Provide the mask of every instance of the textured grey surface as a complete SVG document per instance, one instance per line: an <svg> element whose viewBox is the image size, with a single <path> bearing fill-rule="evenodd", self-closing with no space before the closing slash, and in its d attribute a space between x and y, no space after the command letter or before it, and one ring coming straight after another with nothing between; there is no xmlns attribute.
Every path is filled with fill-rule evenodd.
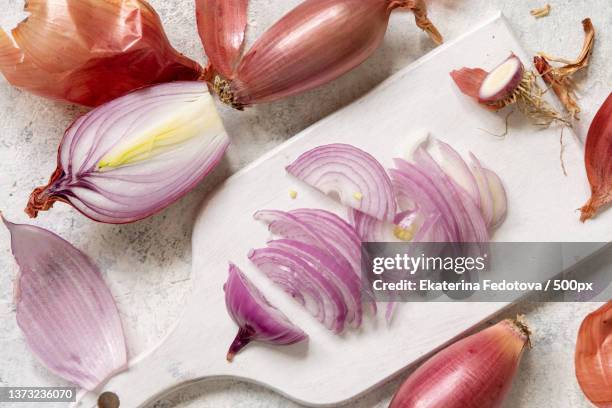
<svg viewBox="0 0 612 408"><path fill-rule="evenodd" d="M222 115L233 142L223 165L211 179L178 203L154 217L132 225L114 226L93 223L61 203L35 221L37 225L50 228L89 254L100 266L118 303L132 356L153 346L165 333L179 314L189 287L191 226L199 203L215 182L237 170L307 126L358 97L391 74L433 48L431 42L414 27L412 16L406 13L394 13L384 44L366 63L328 86L285 101L237 112L222 108ZM447 39L455 38L483 18L500 9L504 12L526 50L532 52L541 50L569 57L576 55L582 43L581 19L589 15L598 31L593 61L587 75L580 76L582 120L577 126L577 134L584 139L591 118L612 87L612 69L609 64L612 47L612 7L609 0L549 1L553 8L550 16L537 20L528 14L530 9L542 5L539 1L465 0L436 0L431 2L431 16ZM22 210L32 188L45 182L54 168L57 145L64 129L83 109L42 99L17 90L0 79L0 208L12 221L27 222ZM581 394L573 375L573 350L579 321L587 312L596 308L595 304L524 304L516 305L507 315L523 312L535 328L534 349L526 354L507 407L590 407ZM62 381L46 371L28 351L16 324L11 291L16 269L9 250L8 233L0 229L0 350L4 351L0 363L0 385L61 385ZM174 393L155 405L161 407L292 407L297 405L260 387L229 380L219 380L190 386ZM192 0L152 0L153 4L161 15L170 39L178 50L204 63L201 44L196 33ZM248 38L250 42L273 22L300 1L296 0L251 0ZM399 378L370 392L349 406L355 407L384 407L399 384ZM0 0L0 26L11 27L21 18L22 0Z"/></svg>

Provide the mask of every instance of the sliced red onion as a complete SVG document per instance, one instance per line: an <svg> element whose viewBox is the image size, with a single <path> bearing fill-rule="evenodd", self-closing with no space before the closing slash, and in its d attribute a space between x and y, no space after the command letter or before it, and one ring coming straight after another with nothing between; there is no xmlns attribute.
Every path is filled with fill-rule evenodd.
<svg viewBox="0 0 612 408"><path fill-rule="evenodd" d="M348 313L347 307L342 292L338 287L334 279L327 273L313 266L286 248L272 247L253 250L249 253L249 259L273 281L280 286L289 294L301 303L309 312L329 329L340 334L344 329Z"/></svg>
<svg viewBox="0 0 612 408"><path fill-rule="evenodd" d="M68 203L87 216L97 221L109 223L128 223L148 217L179 199L197 185L220 161L229 141L211 96L202 82L174 82L141 89L98 107L75 121L65 134L59 149L57 169L46 186L35 189L30 198L26 211L33 218L40 211L48 210L56 200Z"/></svg>
<svg viewBox="0 0 612 408"><path fill-rule="evenodd" d="M234 356L250 342L255 341L278 345L289 345L305 340L308 336L294 324L278 309L269 303L264 296L242 272L235 264L230 264L228 279L224 286L226 307L232 319L238 326L239 330L228 351L227 360L232 361Z"/></svg>
<svg viewBox="0 0 612 408"><path fill-rule="evenodd" d="M478 97L479 101L485 103L498 102L503 100L511 95L519 85L522 79L524 71L524 67L519 58L513 54L486 75L480 86L478 93Z"/></svg>
<svg viewBox="0 0 612 408"><path fill-rule="evenodd" d="M360 327L362 320L361 293L361 284L360 280L353 272L348 264L332 256L326 251L314 245L306 244L300 241L287 239L270 241L268 245L269 248L285 249L301 259L322 274L333 283L340 292L347 311L345 324L355 327Z"/></svg>
<svg viewBox="0 0 612 408"><path fill-rule="evenodd" d="M62 238L46 230L35 226L14 224L2 218L11 235L11 247L20 271L15 283L15 297L17 322L23 333L29 348L49 369L59 376L88 390L93 390L103 383L112 375L127 368L126 345L119 315L114 300L99 271L89 258Z"/></svg>
<svg viewBox="0 0 612 408"><path fill-rule="evenodd" d="M396 211L396 204L390 179L381 164L367 152L347 144L330 144L315 148L301 155L297 160L286 168L289 173L326 194L337 197L343 204L365 213L380 220L392 221Z"/></svg>
<svg viewBox="0 0 612 408"><path fill-rule="evenodd" d="M425 242L488 242L488 231L497 227L505 217L507 207L505 190L498 176L490 170L483 167L475 156L471 155L471 162L469 166L457 152L448 144L436 141L441 160L438 162L425 150L425 142L414 151L415 164L399 158L395 160L396 168L390 170L394 190L400 210L392 222L383 222L358 211L350 211L351 222L363 241L380 242L408 241Z"/></svg>
<svg viewBox="0 0 612 408"><path fill-rule="evenodd" d="M362 252L361 247L361 240L352 227L345 221L333 213L319 209L298 209L288 212L269 210L258 211L253 217L267 223L271 232L276 235L292 240L297 240L314 246L324 251L323 257L331 256L342 270L343 280L340 286L348 286L345 290L345 300L347 304L356 303L355 307L351 308L347 322L354 327L360 327L362 316L360 293ZM371 293L365 293L365 300L370 305L372 312L376 314L376 305ZM356 297L355 303L351 298Z"/></svg>

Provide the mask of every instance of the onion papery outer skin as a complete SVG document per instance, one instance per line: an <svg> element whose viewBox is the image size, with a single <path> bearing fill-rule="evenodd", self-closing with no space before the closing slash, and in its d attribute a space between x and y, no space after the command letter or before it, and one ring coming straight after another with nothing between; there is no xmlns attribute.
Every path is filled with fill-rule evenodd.
<svg viewBox="0 0 612 408"><path fill-rule="evenodd" d="M308 151L302 155L286 168L289 173L326 194L336 193L343 204L365 213L380 220L392 221L396 211L396 204L391 181L381 164L372 156L368 153L351 145L337 143L320 146Z"/></svg>
<svg viewBox="0 0 612 408"><path fill-rule="evenodd" d="M20 271L15 283L15 298L17 322L31 351L55 374L88 390L94 390L111 376L127 368L126 344L120 318L114 300L99 271L89 258L62 238L46 230L35 226L14 224L2 218L11 235L11 247Z"/></svg>
<svg viewBox="0 0 612 408"><path fill-rule="evenodd" d="M201 67L195 62L178 53L169 43L159 17L153 8L143 0L27 0L25 10L31 14L12 31L14 40L0 29L0 70L11 84L38 95L88 106L97 106L135 89L148 85L178 80L197 80L202 73Z"/></svg>
<svg viewBox="0 0 612 408"><path fill-rule="evenodd" d="M92 220L116 224L137 221L158 212L190 191L219 163L228 145L229 141L215 107L213 99L203 82L176 82L140 89L97 108L76 120L66 132L59 148L57 169L46 186L34 189L25 212L34 218L39 211L49 210L55 201L67 202Z"/></svg>
<svg viewBox="0 0 612 408"><path fill-rule="evenodd" d="M228 279L224 285L226 308L232 319L239 326L239 332L230 347L227 356L227 361L232 361L235 355L251 341L257 341L277 345L289 345L305 340L308 336L294 324L278 309L272 305L257 288L239 269L236 265L230 263Z"/></svg>
<svg viewBox="0 0 612 408"><path fill-rule="evenodd" d="M238 67L235 79L232 84L233 104L239 107L265 102L269 102L300 93L327 83L356 67L368 58L378 47L382 41L387 28L390 14L395 8L408 8L414 11L418 25L429 32L436 42L441 42L442 38L435 28L427 18L423 0L306 0L282 18L262 35L244 56Z"/></svg>
<svg viewBox="0 0 612 408"><path fill-rule="evenodd" d="M439 352L417 369L400 387L390 404L389 408L493 408L500 407L510 388L524 349L529 343L529 331L523 323L510 320L505 320L480 332L459 341Z"/></svg>
<svg viewBox="0 0 612 408"><path fill-rule="evenodd" d="M612 203L612 92L601 107L595 116L590 126L587 138L585 150L585 162L586 170L592 193L591 197L587 203L581 208L581 221L585 221L594 217L597 212L603 207L608 206Z"/></svg>
<svg viewBox="0 0 612 408"><path fill-rule="evenodd" d="M241 56L247 23L247 16L248 0L196 0L196 16L199 34L207 56L209 60L209 65L213 72L221 75L227 79L232 79L237 65Z"/></svg>
<svg viewBox="0 0 612 408"><path fill-rule="evenodd" d="M576 375L582 390L591 402L600 408L612 408L612 402L612 360L612 301L608 303L586 317L582 323L578 335L575 356Z"/></svg>

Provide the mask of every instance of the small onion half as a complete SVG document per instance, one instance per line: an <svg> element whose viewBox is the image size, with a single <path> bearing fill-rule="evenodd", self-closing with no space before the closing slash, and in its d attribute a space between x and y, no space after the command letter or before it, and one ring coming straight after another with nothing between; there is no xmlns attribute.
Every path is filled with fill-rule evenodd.
<svg viewBox="0 0 612 408"><path fill-rule="evenodd" d="M286 169L289 173L326 194L336 196L344 204L380 220L392 220L396 212L396 204L391 181L381 164L371 154L351 145L338 143L320 146L304 153Z"/></svg>
<svg viewBox="0 0 612 408"><path fill-rule="evenodd" d="M219 163L229 143L228 138L211 96L202 82L175 82L141 89L102 105L76 120L66 132L59 148L57 168L47 185L34 189L25 212L35 218L38 212L50 209L56 200L68 203L93 220L116 224L137 221L158 212L190 191Z"/></svg>

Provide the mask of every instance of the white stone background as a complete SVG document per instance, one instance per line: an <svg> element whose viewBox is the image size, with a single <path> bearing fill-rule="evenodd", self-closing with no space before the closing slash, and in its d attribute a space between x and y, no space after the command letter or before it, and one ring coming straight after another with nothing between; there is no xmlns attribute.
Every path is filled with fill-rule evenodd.
<svg viewBox="0 0 612 408"><path fill-rule="evenodd" d="M432 49L432 43L414 27L412 15L396 11L393 15L384 43L366 63L331 84L301 96L239 112L221 107L223 119L233 142L219 171L189 195L158 215L132 225L114 226L94 223L62 204L37 219L34 224L54 230L91 256L101 268L118 304L132 356L153 346L167 331L180 312L190 284L190 232L198 204L215 182L239 169L309 125L352 101L398 70ZM448 41L455 38L489 15L501 8L525 48L530 54L541 50L571 58L579 52L583 38L580 20L590 15L597 30L597 39L592 63L586 75L580 75L582 118L575 131L584 140L591 119L612 88L612 3L608 0L550 0L552 11L549 17L537 20L528 13L531 8L542 6L545 1L525 0L430 0L430 15ZM44 184L55 167L57 145L64 130L84 109L39 98L16 89L0 78L0 208L10 220L28 222L22 210L33 187ZM591 407L581 393L573 373L573 353L578 326L581 318L598 305L565 303L531 304L524 303L515 306L508 314L524 312L535 329L534 349L525 355L506 407ZM15 312L12 300L12 283L16 270L9 248L8 232L0 230L0 386L64 385L63 381L48 372L29 352L15 321ZM261 387L231 380L216 380L190 386L157 402L154 407L298 407L293 403ZM175 47L193 59L205 62L194 19L193 0L152 0ZM250 43L276 20L297 4L299 0L251 0L248 37ZM402 375L347 405L356 408L385 407L402 380ZM0 26L10 28L22 18L22 0L0 0Z"/></svg>

